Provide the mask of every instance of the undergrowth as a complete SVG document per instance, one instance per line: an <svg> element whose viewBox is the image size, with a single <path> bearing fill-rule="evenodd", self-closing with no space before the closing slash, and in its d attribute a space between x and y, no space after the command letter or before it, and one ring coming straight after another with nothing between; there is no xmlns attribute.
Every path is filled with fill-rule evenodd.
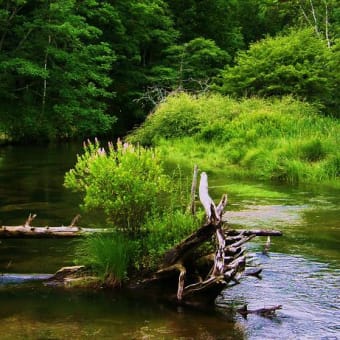
<svg viewBox="0 0 340 340"><path fill-rule="evenodd" d="M235 177L295 183L335 182L339 179L340 169L340 154L339 147L340 125L338 119L319 115L316 107L289 97L268 100L257 98L237 100L219 95L211 95L193 96L183 93L182 94L170 96L145 122L141 127L132 132L128 138L133 142L156 146L166 160L190 167L196 164L207 171L221 171Z"/></svg>

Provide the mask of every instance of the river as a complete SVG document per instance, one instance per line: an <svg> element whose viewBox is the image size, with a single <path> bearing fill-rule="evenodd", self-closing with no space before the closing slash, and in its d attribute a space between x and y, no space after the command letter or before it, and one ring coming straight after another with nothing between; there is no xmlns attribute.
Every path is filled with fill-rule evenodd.
<svg viewBox="0 0 340 340"><path fill-rule="evenodd" d="M98 339L316 339L329 340L340 339L340 235L340 191L323 186L290 186L267 183L229 180L226 176L213 174L209 177L210 193L217 199L224 192L228 192L229 204L226 216L231 227L239 228L269 228L283 230L284 236L280 238L273 238L269 256L261 254L266 239L259 239L249 245L249 263L261 265L263 269L262 280L251 277L244 278L241 284L226 289L217 301L217 306L207 310L198 310L174 306L150 298L146 299L119 292L73 292L42 286L40 282L27 280L32 273L41 275L52 273L62 266L72 264L72 255L76 240L0 240L0 339L64 339L68 338L81 339L87 338ZM9 146L0 148L0 225L18 225L24 222L30 212L38 215L33 225L67 225L79 211L79 197L62 187L64 173L75 164L77 152L81 152L81 143L43 146ZM251 314L245 319L235 311L246 303L252 309L282 304L276 316L270 319ZM98 221L98 216L83 214L80 225L89 226Z"/></svg>

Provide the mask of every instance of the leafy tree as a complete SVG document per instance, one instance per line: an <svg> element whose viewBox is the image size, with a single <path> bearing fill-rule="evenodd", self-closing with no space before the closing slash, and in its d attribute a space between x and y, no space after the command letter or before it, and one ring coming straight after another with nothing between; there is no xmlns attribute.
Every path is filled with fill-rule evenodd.
<svg viewBox="0 0 340 340"><path fill-rule="evenodd" d="M160 102L164 100L169 93L173 91L184 90L192 92L203 92L209 90L213 78L218 75L223 68L231 59L230 55L225 51L219 48L214 41L202 38L197 38L181 45L171 45L165 52L164 64L155 66L152 68L148 78L150 83L153 84L143 95L140 99L146 106L149 102L151 110Z"/></svg>
<svg viewBox="0 0 340 340"><path fill-rule="evenodd" d="M214 41L216 45L226 51L232 56L238 48L242 48L244 45L238 18L235 14L239 5L239 1L221 0L214 0L210 1L194 0L185 1L177 0L168 0L167 2L173 14L175 22L175 27L180 31L181 44L200 37Z"/></svg>
<svg viewBox="0 0 340 340"><path fill-rule="evenodd" d="M112 41L117 57L114 68L112 69L111 76L115 81L113 88L117 95L112 106L119 116L120 120L120 126L122 130L130 129L137 122L141 122L145 117L147 110L143 110L140 104L135 101L142 95L147 87L152 85L152 81L149 77L154 67L162 65L164 58L164 51L175 43L178 35L177 31L173 27L173 22L170 13L166 4L163 0L140 0L126 1L115 1L113 6L117 10L123 33L117 39ZM110 30L115 28L109 25ZM158 77L162 77L161 73Z"/></svg>
<svg viewBox="0 0 340 340"><path fill-rule="evenodd" d="M193 83L193 80L197 82L201 81L210 80L218 74L218 73L231 59L230 55L226 52L218 47L214 41L202 38L196 38L180 46L173 46L168 49L168 59L177 69L177 78L180 87L188 88L193 87L193 84L186 86L184 83L185 81Z"/></svg>
<svg viewBox="0 0 340 340"><path fill-rule="evenodd" d="M108 44L100 41L101 30L87 23L85 12L90 10L94 2L79 2L74 0L50 1L45 2L37 1L7 1L5 10L1 11L2 23L0 30L2 52L0 58L0 78L1 82L0 97L3 104L2 113L3 124L11 135L17 138L47 135L51 138L56 137L71 137L75 135L92 135L96 133L101 133L109 129L114 121L112 117L106 114L106 106L105 99L112 95L107 89L111 82L108 73L114 60L114 53Z"/></svg>
<svg viewBox="0 0 340 340"><path fill-rule="evenodd" d="M328 49L324 41L315 36L312 30L293 30L287 35L280 35L274 38L269 37L259 42L253 44L247 52L240 52L236 60L236 65L227 67L222 74L220 92L228 94L251 96L255 95L264 96L281 96L289 94L320 104L329 108L334 107L337 97L335 90L335 79L331 65L331 61L336 59L335 49Z"/></svg>

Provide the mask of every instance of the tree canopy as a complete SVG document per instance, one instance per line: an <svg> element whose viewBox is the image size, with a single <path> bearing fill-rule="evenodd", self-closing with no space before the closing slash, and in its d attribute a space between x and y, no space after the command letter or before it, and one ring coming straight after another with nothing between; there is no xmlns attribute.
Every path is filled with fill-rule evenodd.
<svg viewBox="0 0 340 340"><path fill-rule="evenodd" d="M220 88L222 93L249 96L259 95L264 97L273 96L282 96L291 94L301 99L319 104L330 109L336 108L338 101L336 90L338 78L333 65L339 56L336 49L328 48L326 42L315 35L311 29L293 30L286 35L280 35L273 38L269 37L250 46L249 50L240 52L236 58L236 65L227 67L222 73L222 84Z"/></svg>
<svg viewBox="0 0 340 340"><path fill-rule="evenodd" d="M292 1L264 0L240 1L234 0L190 1L166 0L101 1L97 0L5 0L0 2L0 135L5 134L14 140L33 139L58 139L110 134L122 135L136 124L141 122L163 95L175 90L200 91L212 90L211 84L217 83L223 92L235 94L276 95L289 93L324 105L326 112L335 112L337 105L334 95L338 82L337 78L340 5L336 0L296 0ZM153 98L147 94L154 88L159 95Z"/></svg>

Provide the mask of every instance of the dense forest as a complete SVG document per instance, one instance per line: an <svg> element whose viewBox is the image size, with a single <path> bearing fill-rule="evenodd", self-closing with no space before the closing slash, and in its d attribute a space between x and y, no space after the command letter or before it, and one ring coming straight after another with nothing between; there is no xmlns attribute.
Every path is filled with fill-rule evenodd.
<svg viewBox="0 0 340 340"><path fill-rule="evenodd" d="M80 137L124 135L129 129L143 121L148 113L170 93L181 91L193 93L217 92L235 97L254 96L266 97L290 95L314 104L321 114L337 116L339 71L340 4L334 0L214 0L210 1L194 0L133 0L129 1L65 0L5 0L0 2L0 138L14 141L66 139Z"/></svg>

